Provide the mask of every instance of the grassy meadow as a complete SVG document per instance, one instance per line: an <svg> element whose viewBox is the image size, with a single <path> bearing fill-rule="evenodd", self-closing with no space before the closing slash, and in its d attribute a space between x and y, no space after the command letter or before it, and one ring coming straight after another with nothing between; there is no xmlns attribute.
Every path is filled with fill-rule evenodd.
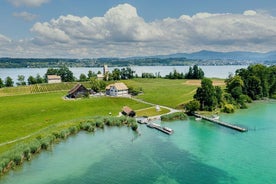
<svg viewBox="0 0 276 184"><path fill-rule="evenodd" d="M123 106L127 105L135 110L150 107L148 105L134 101L130 99L124 98L100 97L92 97L88 99L68 100L64 100L63 97L67 92L54 92L52 93L48 93L25 95L20 95L4 97L0 97L0 120L1 118L0 128L1 132L0 137L0 144L6 142L14 140L34 133L55 124L95 116L107 116L111 112L113 116L117 116ZM5 149L6 146L0 146L0 151Z"/></svg>
<svg viewBox="0 0 276 184"><path fill-rule="evenodd" d="M127 85L136 88L142 88L143 90L143 94L136 97L138 98L152 103L166 106L174 108L178 108L180 105L185 103L192 99L195 93L198 86L196 85L192 85L186 84L186 80L179 80L159 79L132 79L134 80L130 80L124 81Z"/></svg>
<svg viewBox="0 0 276 184"><path fill-rule="evenodd" d="M0 89L0 138L0 154L15 145L33 138L48 130L59 129L66 127L75 122L86 118L90 118L96 116L108 116L111 111L111 116L117 116L123 106L127 105L137 112L137 115L144 116L151 116L168 113L168 110L162 108L160 112L156 112L156 110L149 105L126 98L102 97L93 97L75 100L64 100L64 97L67 93L76 83L61 83L59 84L44 84L29 86L24 86ZM181 108L180 105L191 100L197 88L200 84L200 81L159 79L140 79L125 80L124 83L136 89L142 88L144 93L135 97L151 103L167 106L174 108ZM3 144L21 138L25 139L9 144ZM90 83L84 83L88 88Z"/></svg>

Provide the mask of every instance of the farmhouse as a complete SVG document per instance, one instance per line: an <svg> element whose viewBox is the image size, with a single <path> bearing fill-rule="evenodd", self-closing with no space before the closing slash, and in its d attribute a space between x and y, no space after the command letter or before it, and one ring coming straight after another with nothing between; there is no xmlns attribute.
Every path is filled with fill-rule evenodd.
<svg viewBox="0 0 276 184"><path fill-rule="evenodd" d="M89 94L89 90L86 88L81 84L77 84L68 92L67 97L70 98L78 98L83 97Z"/></svg>
<svg viewBox="0 0 276 184"><path fill-rule="evenodd" d="M61 83L61 77L57 75L47 75L48 83Z"/></svg>
<svg viewBox="0 0 276 184"><path fill-rule="evenodd" d="M133 117L136 115L135 111L133 111L130 107L126 106L124 106L121 113L126 116Z"/></svg>
<svg viewBox="0 0 276 184"><path fill-rule="evenodd" d="M128 94L128 87L123 83L113 83L115 84L111 84L106 87L106 95L115 96L123 96Z"/></svg>

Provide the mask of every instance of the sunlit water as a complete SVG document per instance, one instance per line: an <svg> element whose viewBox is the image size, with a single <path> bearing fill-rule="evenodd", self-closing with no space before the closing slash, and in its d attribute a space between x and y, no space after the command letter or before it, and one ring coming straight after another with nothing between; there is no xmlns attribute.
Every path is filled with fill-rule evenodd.
<svg viewBox="0 0 276 184"><path fill-rule="evenodd" d="M80 133L58 144L50 151L44 151L30 162L25 162L23 166L15 171L10 172L0 179L0 184L89 184L116 183L120 184L131 183L144 184L149 183L210 184L223 183L246 184L276 184L276 120L275 116L276 108L276 102L259 102L251 105L249 109L239 111L234 114L220 116L222 120L244 126L250 129L247 133L242 133L232 130L204 121L195 121L193 117L185 121L178 121L162 124L174 129L175 133L170 136L153 129L148 128L144 125L139 126L140 136L126 127L116 128L106 128L95 133Z"/></svg>

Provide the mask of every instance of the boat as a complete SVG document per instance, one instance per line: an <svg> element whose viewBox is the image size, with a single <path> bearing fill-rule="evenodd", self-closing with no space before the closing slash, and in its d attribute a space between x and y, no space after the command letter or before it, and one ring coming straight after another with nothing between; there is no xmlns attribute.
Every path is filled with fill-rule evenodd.
<svg viewBox="0 0 276 184"><path fill-rule="evenodd" d="M201 121L203 119L200 117L196 117L195 120L197 121Z"/></svg>
<svg viewBox="0 0 276 184"><path fill-rule="evenodd" d="M172 134L174 132L173 129L167 127L163 127L163 131L168 134Z"/></svg>
<svg viewBox="0 0 276 184"><path fill-rule="evenodd" d="M219 120L220 117L217 115L212 115L212 119L215 120Z"/></svg>

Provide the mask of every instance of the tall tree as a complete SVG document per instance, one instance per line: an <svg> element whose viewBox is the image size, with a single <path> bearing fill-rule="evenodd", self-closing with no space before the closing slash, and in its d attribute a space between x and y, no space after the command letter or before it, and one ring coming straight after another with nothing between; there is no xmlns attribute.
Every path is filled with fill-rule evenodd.
<svg viewBox="0 0 276 184"><path fill-rule="evenodd" d="M81 75L80 73L79 81L82 82L87 81L87 79L86 75L82 73Z"/></svg>
<svg viewBox="0 0 276 184"><path fill-rule="evenodd" d="M34 76L29 76L27 80L28 81L28 85L36 84L37 82L36 83L36 78L32 77Z"/></svg>
<svg viewBox="0 0 276 184"><path fill-rule="evenodd" d="M73 72L69 70L69 68L65 66L61 67L58 71L58 75L61 77L62 82L73 82L74 80Z"/></svg>
<svg viewBox="0 0 276 184"><path fill-rule="evenodd" d="M19 86L25 86L26 84L25 80L25 76L21 75L18 75L18 80L17 78L18 82L16 84Z"/></svg>
<svg viewBox="0 0 276 184"><path fill-rule="evenodd" d="M3 81L0 77L0 88L3 88L5 86Z"/></svg>
<svg viewBox="0 0 276 184"><path fill-rule="evenodd" d="M11 77L8 76L5 80L5 87L13 87L14 83Z"/></svg>
<svg viewBox="0 0 276 184"><path fill-rule="evenodd" d="M203 78L201 82L201 87L198 88L195 95L194 94L194 98L200 102L200 109L202 110L206 110L210 111L214 109L216 107L217 103L216 97L215 94L215 89L213 85L212 84L212 80L207 78Z"/></svg>

